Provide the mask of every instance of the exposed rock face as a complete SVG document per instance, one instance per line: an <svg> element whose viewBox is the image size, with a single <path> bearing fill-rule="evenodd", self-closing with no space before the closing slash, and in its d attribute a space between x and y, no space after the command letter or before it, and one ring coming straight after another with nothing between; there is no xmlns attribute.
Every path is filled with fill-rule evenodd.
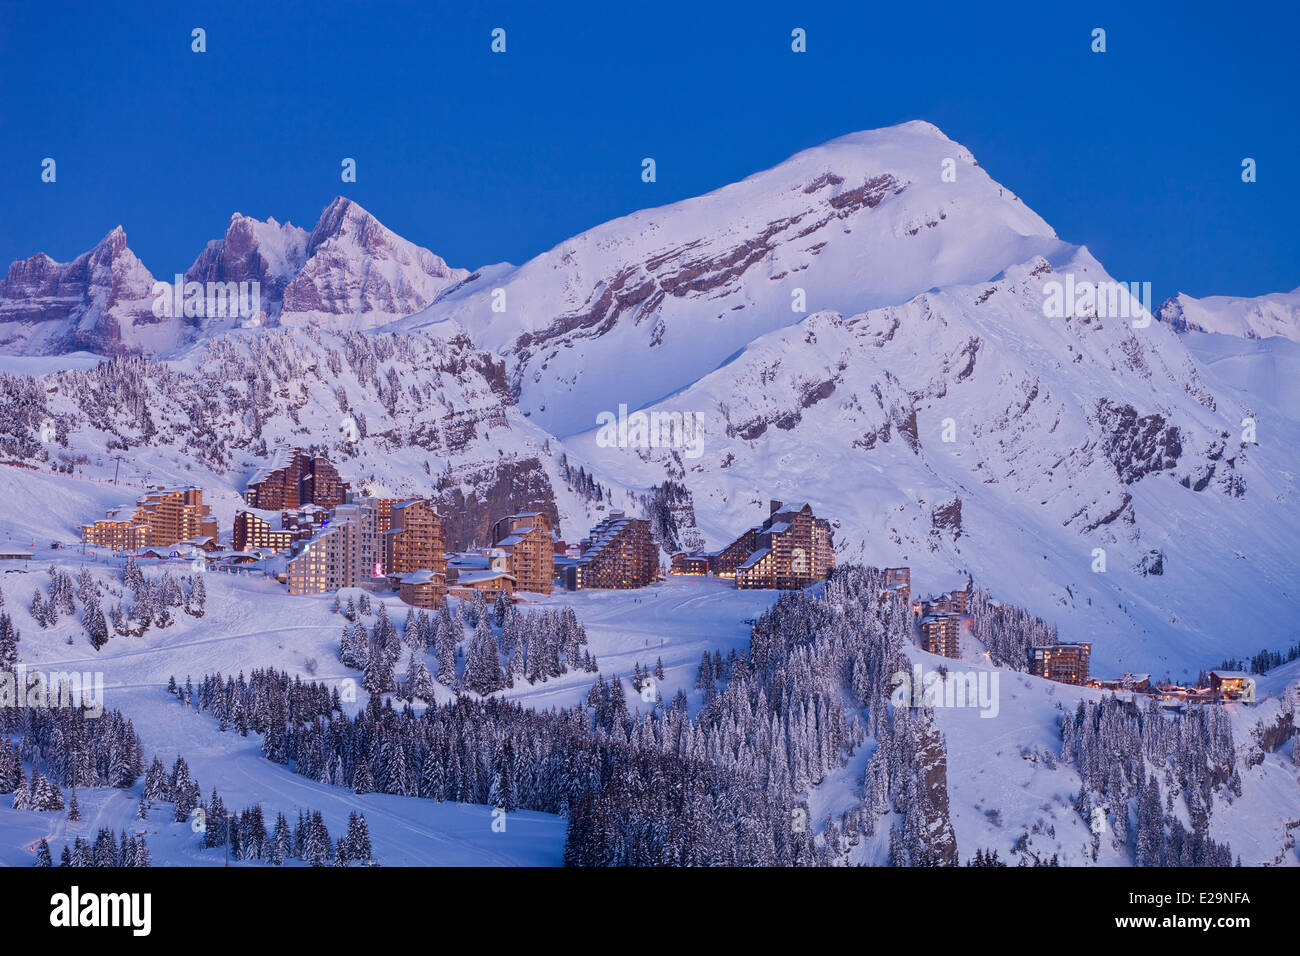
<svg viewBox="0 0 1300 956"><path fill-rule="evenodd" d="M918 785L920 791L918 804L924 808L925 816L922 825L925 841L924 846L930 865L955 865L958 861L958 846L951 820L946 776L947 756L943 738L927 714L918 711L918 748L915 755L915 765Z"/></svg>
<svg viewBox="0 0 1300 956"><path fill-rule="evenodd" d="M174 346L188 337L193 326L184 319L156 318L152 311L154 278L129 248L121 226L108 233L94 248L68 263L59 263L42 253L11 265L7 277L0 281L0 352L47 355L83 350L112 355L149 353Z"/></svg>
<svg viewBox="0 0 1300 956"><path fill-rule="evenodd" d="M458 549L491 544L491 525L502 516L523 511L541 511L546 513L555 527L560 527L552 482L537 457L519 457L484 467L459 470L441 480L438 491L439 512L444 515L443 530L448 549ZM464 490L467 484L472 489L467 495Z"/></svg>
<svg viewBox="0 0 1300 956"><path fill-rule="evenodd" d="M139 357L118 358L85 371L62 372L40 379L0 375L0 396L7 408L0 416L0 449L40 462L51 454L34 436L46 418L55 421L68 455L102 455L107 448L131 457L162 462L189 481L230 486L243 489L248 477L270 458L277 446L300 446L328 457L345 479L364 494L394 497L421 495L437 500L448 548L488 543L489 524L504 515L527 510L545 511L561 527L558 486L574 531L589 527L590 517L558 483L558 464L542 436L512 407L500 360L475 349L467 339L268 329L257 335L216 337L176 362L152 362ZM358 426L353 439L340 435L337 423L349 414Z"/></svg>
<svg viewBox="0 0 1300 956"><path fill-rule="evenodd" d="M1189 331L1188 325L1184 311L1178 297L1174 297L1166 300L1157 311L1156 318L1168 325L1175 331L1181 334Z"/></svg>
<svg viewBox="0 0 1300 956"><path fill-rule="evenodd" d="M962 531L961 515L962 503L960 497L954 497L952 500L936 505L932 511L932 529L934 533L945 533L954 539L961 537Z"/></svg>
<svg viewBox="0 0 1300 956"><path fill-rule="evenodd" d="M1246 483L1238 468L1239 463L1245 460L1245 444L1239 444L1234 450L1229 443L1229 432L1225 431L1209 442L1201 458L1192 470L1179 479L1183 486L1199 492L1205 490L1213 481L1223 493L1235 498L1243 497L1246 492Z"/></svg>
<svg viewBox="0 0 1300 956"><path fill-rule="evenodd" d="M1282 710L1276 717L1273 723L1269 724L1262 721L1256 724L1252 731L1252 737L1262 752L1272 753L1280 749L1293 739L1297 731L1294 712L1287 710Z"/></svg>
<svg viewBox="0 0 1300 956"><path fill-rule="evenodd" d="M1178 428L1166 424L1165 418L1158 414L1140 416L1131 405L1113 403L1105 398L1097 402L1097 415L1104 432L1102 440L1103 448L1124 483L1130 484L1154 472L1175 468L1182 453L1182 447Z"/></svg>
<svg viewBox="0 0 1300 956"><path fill-rule="evenodd" d="M888 196L902 192L907 186L890 174L875 175L860 187L830 194L823 207L813 204L802 212L765 223L751 236L716 251L703 251L708 248L702 238L658 252L640 264L622 269L579 311L559 316L544 330L523 333L514 345L521 350L545 345L550 341L579 331L598 336L612 328L624 314L635 312L642 316L657 314L668 297L683 298L705 295L712 297L738 290L747 272L773 254L782 242L811 235L836 219L843 219L863 209L873 209ZM836 185L830 180L825 180L825 186Z"/></svg>
<svg viewBox="0 0 1300 956"><path fill-rule="evenodd" d="M1136 570L1144 576L1163 576L1165 556L1161 550L1152 550L1143 555Z"/></svg>
<svg viewBox="0 0 1300 956"><path fill-rule="evenodd" d="M280 323L295 326L311 325L339 329L371 329L419 311L431 303L441 290L469 275L466 270L449 268L442 258L396 235L355 202L338 196L323 212L305 247L305 262L284 288Z"/></svg>

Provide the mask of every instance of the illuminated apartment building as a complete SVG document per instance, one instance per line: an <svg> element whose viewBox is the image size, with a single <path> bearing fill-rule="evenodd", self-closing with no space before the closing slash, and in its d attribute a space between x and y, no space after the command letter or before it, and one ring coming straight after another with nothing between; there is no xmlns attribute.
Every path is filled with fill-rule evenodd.
<svg viewBox="0 0 1300 956"><path fill-rule="evenodd" d="M445 570L442 525L441 519L430 502L422 498L393 503L390 508L389 528L384 535L385 545L385 573L407 573L424 569L441 572Z"/></svg>
<svg viewBox="0 0 1300 956"><path fill-rule="evenodd" d="M149 527L144 524L136 524L129 520L114 520L112 516L118 513L118 510L110 510L107 518L82 527L82 539L85 543L109 549L116 552L125 551L134 551L148 546L149 538Z"/></svg>
<svg viewBox="0 0 1300 956"><path fill-rule="evenodd" d="M920 625L922 649L930 653L949 658L960 658L960 617L952 613L935 613L923 618Z"/></svg>
<svg viewBox="0 0 1300 956"><path fill-rule="evenodd" d="M329 527L307 542L299 553L288 560L286 573L289 594L319 594L361 584L357 563L358 543L357 527L352 520L332 521Z"/></svg>
<svg viewBox="0 0 1300 956"><path fill-rule="evenodd" d="M555 548L552 522L544 512L529 512L502 517L492 526L493 546L507 552L507 570L514 578L519 590L547 594L552 592L553 584Z"/></svg>
<svg viewBox="0 0 1300 956"><path fill-rule="evenodd" d="M270 523L252 511L243 511L236 515L233 527L232 542L233 549L237 551L248 551L255 548L267 549L275 551L288 551L295 540L293 531L271 529Z"/></svg>
<svg viewBox="0 0 1300 956"><path fill-rule="evenodd" d="M670 574L679 575L705 575L709 572L710 556L704 553L696 551L688 552L675 552L671 558Z"/></svg>
<svg viewBox="0 0 1300 956"><path fill-rule="evenodd" d="M830 527L827 520L815 517L809 504L801 503L788 506L774 499L770 504L770 514L762 524L747 530L733 542L713 555L709 564L716 575L734 577L738 588L799 589L825 578L835 564Z"/></svg>
<svg viewBox="0 0 1300 956"><path fill-rule="evenodd" d="M472 600L476 593L482 593L486 602L491 605L503 594L509 599L513 599L516 589L515 577L507 571L500 569L469 569L463 568L455 571L448 570L447 588L448 594L467 600Z"/></svg>
<svg viewBox="0 0 1300 956"><path fill-rule="evenodd" d="M318 505L308 504L295 509L282 510L280 519L281 529L289 533L293 542L309 540L317 534L328 521L328 512Z"/></svg>
<svg viewBox="0 0 1300 956"><path fill-rule="evenodd" d="M758 538L759 528L749 528L729 545L709 555L709 568L715 576L734 579L736 571L758 547Z"/></svg>
<svg viewBox="0 0 1300 956"><path fill-rule="evenodd" d="M350 541L348 586L359 586L385 574L385 530L391 526L392 499L362 498L334 508L331 514L330 525L344 522L353 525L354 540Z"/></svg>
<svg viewBox="0 0 1300 956"><path fill-rule="evenodd" d="M621 511L612 511L608 517L592 528L590 537L584 541L581 556L565 570L565 585L567 589L628 589L648 586L658 579L658 553L650 532L649 520L629 518Z"/></svg>
<svg viewBox="0 0 1300 956"><path fill-rule="evenodd" d="M335 507L319 531L290 562L290 593L318 593L345 587L367 586L392 573L403 574L427 570L440 577L445 574L445 561L442 551L441 520L428 501L421 499L404 500L363 498ZM298 575L304 586L321 590L295 590L294 564L300 564Z"/></svg>
<svg viewBox="0 0 1300 956"><path fill-rule="evenodd" d="M428 500L413 499L393 503L389 508L389 529L383 536L385 552L384 573L405 575L402 600L420 607L439 607L445 600L446 561L443 550L442 520ZM408 592L419 601L406 599Z"/></svg>
<svg viewBox="0 0 1300 956"><path fill-rule="evenodd" d="M1090 641L1030 647L1030 674L1051 680L1070 684L1081 685L1086 683L1089 677Z"/></svg>
<svg viewBox="0 0 1300 956"><path fill-rule="evenodd" d="M401 574L398 583L399 596L404 603L421 609L434 609L445 605L447 589L445 574L427 569Z"/></svg>
<svg viewBox="0 0 1300 956"><path fill-rule="evenodd" d="M85 542L119 551L151 546L167 546L181 541L216 536L218 532L216 519L211 516L210 508L203 504L201 489L189 488L161 489L149 492L138 499L134 508L126 506L109 510L105 519L82 527L82 537ZM118 518L129 510L129 517Z"/></svg>
<svg viewBox="0 0 1300 956"><path fill-rule="evenodd" d="M1225 699L1254 701L1256 690L1255 679L1249 674L1243 671L1211 670L1208 675L1211 690L1213 694Z"/></svg>
<svg viewBox="0 0 1300 956"><path fill-rule="evenodd" d="M969 596L967 590L954 590L934 598L923 599L914 604L914 613L918 614L923 617L933 614L950 614L963 615L968 613L968 606Z"/></svg>
<svg viewBox="0 0 1300 956"><path fill-rule="evenodd" d="M898 568L885 568L884 572L886 589L896 591L901 594L904 605L907 606L910 602L910 568L902 567Z"/></svg>

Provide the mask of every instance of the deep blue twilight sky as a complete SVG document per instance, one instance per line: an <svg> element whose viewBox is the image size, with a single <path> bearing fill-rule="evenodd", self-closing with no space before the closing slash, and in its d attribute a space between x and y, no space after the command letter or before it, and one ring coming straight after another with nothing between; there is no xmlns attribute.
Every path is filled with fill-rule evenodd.
<svg viewBox="0 0 1300 956"><path fill-rule="evenodd" d="M582 7L549 3L310 3L291 0L153 4L0 2L0 266L42 250L63 261L87 249L120 222L132 247L157 277L183 270L235 211L310 227L334 194L352 196L397 232L462 266L524 260L603 220L711 190L844 133L920 118L937 124L1070 241L1086 243L1118 280L1154 282L1157 300L1172 293L1253 295L1300 287L1300 78L1295 45L1300 16L1296 3L906 3L618 3ZM359 182L343 185L338 164L347 155L359 160ZM490 30L507 29L508 53L490 53ZM657 158L658 183L641 183L640 160ZM205 27L209 52L190 52L190 30ZM790 52L790 30L807 29L808 53ZM1108 52L1091 53L1091 29L1107 29ZM1241 160L1258 161L1258 183L1241 183ZM57 159L57 183L40 182L40 162Z"/></svg>

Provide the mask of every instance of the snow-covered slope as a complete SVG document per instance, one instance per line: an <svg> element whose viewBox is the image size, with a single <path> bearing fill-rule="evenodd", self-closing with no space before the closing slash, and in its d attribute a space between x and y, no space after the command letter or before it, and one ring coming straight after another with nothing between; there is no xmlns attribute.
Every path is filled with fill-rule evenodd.
<svg viewBox="0 0 1300 956"><path fill-rule="evenodd" d="M120 480L135 488L160 483L198 484L213 501L222 528L228 530L246 482L280 446L317 447L335 460L344 479L364 494L427 494L440 501L449 548L487 543L489 525L503 514L530 509L547 511L571 538L585 533L605 506L631 506L623 497L608 502L591 500L571 489L562 471L562 448L517 410L506 387L502 362L462 338L446 340L427 334L374 335L281 329L240 329L199 343L167 363L130 359L49 375L36 399L22 380L0 378L0 452L17 458L73 464L87 480ZM54 423L58 439L41 446L39 433L46 420ZM347 440L346 421L356 426L356 441Z"/></svg>
<svg viewBox="0 0 1300 956"><path fill-rule="evenodd" d="M365 814L374 843L374 856L385 866L477 865L560 865L566 821L553 815L523 811L512 813L505 833L494 831L491 807L420 800L376 793L362 795L311 780L266 760L257 737L223 733L211 716L184 708L164 691L169 677L248 673L268 666L335 687L343 679L360 677L337 661L339 616L329 610L330 597L294 598L264 576L205 575L209 603L202 619L182 614L173 626L138 638L113 640L100 651L92 650L75 615L47 629L34 622L27 607L30 590L50 584L45 568L52 564L74 571L84 565L101 581L117 580L117 563L103 551L83 556L78 549L50 549L51 540L72 540L83 517L121 502L131 489L0 466L0 502L16 502L42 497L47 506L38 510L0 506L0 540L33 544L38 554L30 566L7 563L0 579L5 609L20 632L22 661L33 671L100 674L103 706L127 714L142 739L146 763L156 754L170 767L177 754L185 757L206 795L215 788L233 809L260 804L272 821L280 811L291 819L302 809L320 809L331 833L342 834L350 812ZM46 837L55 850L79 836L92 841L101 827L132 833L145 831L155 866L222 865L221 850L200 851L189 822L173 823L170 805L154 806L147 823L135 819L141 786L129 791L106 788L78 790L82 821L70 822L65 814L11 810L7 794L0 802L0 866L31 866L33 843ZM189 574L187 562L147 567L147 574ZM388 608L400 625L404 613L394 599Z"/></svg>
<svg viewBox="0 0 1300 956"><path fill-rule="evenodd" d="M847 314L900 302L932 287L980 281L1036 254L1050 254L1061 246L1050 226L979 168L971 154L927 122L911 122L895 128L847 135L713 193L607 222L514 269L478 273L444 293L429 309L398 324L405 329L448 322L467 331L478 345L506 355L521 407L546 429L561 436L587 429L601 410L646 404L696 381L757 336L798 321L792 307L802 296L809 311L834 310ZM949 168L956 181L943 181Z"/></svg>
<svg viewBox="0 0 1300 956"><path fill-rule="evenodd" d="M1181 293L1163 303L1158 312L1158 318L1180 332L1197 332L1218 333L1253 339L1279 336L1300 342L1300 289L1288 293L1278 293L1255 297L1210 296L1198 299Z"/></svg>

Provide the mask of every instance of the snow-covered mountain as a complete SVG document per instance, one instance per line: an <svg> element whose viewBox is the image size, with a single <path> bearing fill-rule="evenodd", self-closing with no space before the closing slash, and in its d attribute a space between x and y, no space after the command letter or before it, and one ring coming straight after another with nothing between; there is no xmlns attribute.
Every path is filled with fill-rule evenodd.
<svg viewBox="0 0 1300 956"><path fill-rule="evenodd" d="M292 225L233 214L223 238L211 240L183 276L184 291L159 297L155 282L176 283L173 275L156 279L127 246L124 232L119 225L93 249L69 263L59 264L43 254L11 264L7 278L0 281L0 354L55 355L83 350L105 355L166 355L191 343L248 323L344 330L371 329L422 310L444 288L468 276L467 270L450 268L441 257L396 235L356 202L338 196L325 208L311 233ZM248 315L229 309L186 308L191 283L202 284L204 301L210 301L210 284L258 284Z"/></svg>
<svg viewBox="0 0 1300 956"><path fill-rule="evenodd" d="M692 490L695 517L714 548L764 514L767 499L806 500L835 521L839 556L882 566L900 562L930 581L963 568L999 595L1011 595L1057 623L1066 639L1094 640L1097 667L1178 673L1253 647L1272 615L1296 613L1297 573L1289 549L1297 543L1295 478L1287 463L1300 431L1294 407L1276 403L1276 393L1243 394L1197 361L1168 327L1078 314L1056 321L1042 316L1043 285L1070 273L1080 282L1106 279L1094 257L1080 248L1051 262L1038 256L989 281L928 292L902 304L850 315L822 311L757 339L718 370L644 410L651 415L687 414L704 424L699 444L674 448L610 447L597 428L566 440L566 449L614 485L647 486L672 478ZM1267 422L1268 440L1243 441L1245 419ZM1105 571L1095 571L1096 547L1105 550ZM1151 574L1152 551L1163 556L1159 573Z"/></svg>
<svg viewBox="0 0 1300 956"><path fill-rule="evenodd" d="M1165 301L1158 311L1158 317L1179 332L1201 332L1233 335L1252 339L1279 336L1300 342L1300 288L1288 293L1277 293L1255 297L1212 296L1197 299L1182 293Z"/></svg>
<svg viewBox="0 0 1300 956"><path fill-rule="evenodd" d="M566 435L590 428L598 411L647 404L696 381L756 337L799 321L794 307L848 313L902 302L930 288L986 280L1008 266L1063 247L1048 224L982 170L968 151L927 122L911 122L895 128L847 135L705 196L632 214L594 228L513 269L477 274L447 292L422 313L398 324L403 329L450 322L468 332L477 344L507 356L520 406L553 434Z"/></svg>
<svg viewBox="0 0 1300 956"><path fill-rule="evenodd" d="M42 253L11 264L7 275L0 283L0 352L12 354L49 355L83 350L105 354L156 353L175 347L189 338L193 328L183 320L160 319L152 313L154 277L129 248L124 230L118 225L93 248L67 263L59 263Z"/></svg>

